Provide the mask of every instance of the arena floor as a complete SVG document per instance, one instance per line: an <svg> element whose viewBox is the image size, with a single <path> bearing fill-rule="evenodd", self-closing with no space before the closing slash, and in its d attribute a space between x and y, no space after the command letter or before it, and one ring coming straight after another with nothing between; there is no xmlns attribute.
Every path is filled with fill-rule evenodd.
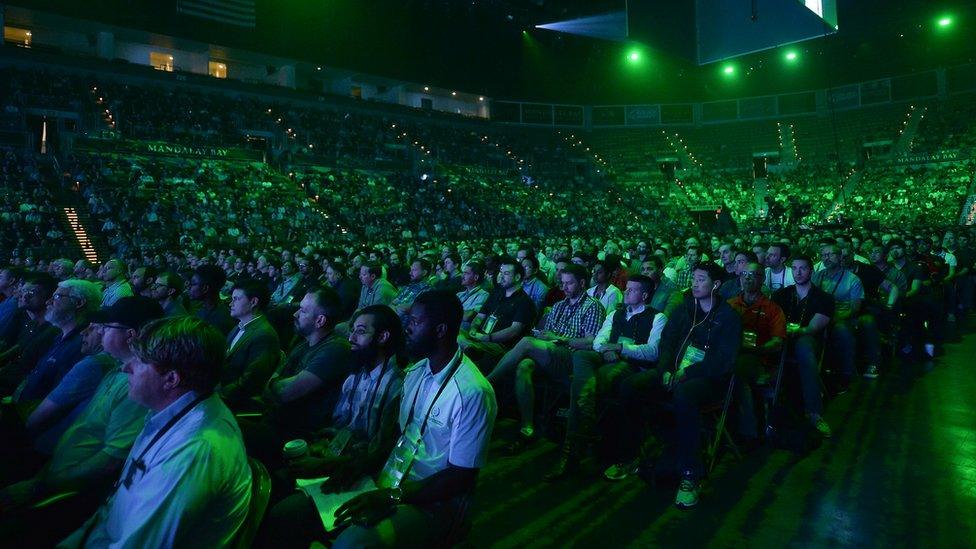
<svg viewBox="0 0 976 549"><path fill-rule="evenodd" d="M574 546L790 547L867 546L912 547L916 546L971 547L976 544L976 410L971 404L976 393L976 334L947 345L945 353L931 368L923 365L889 367L878 380L856 382L848 393L830 401L825 416L835 435L802 460L790 452L762 447L739 460L727 455L715 470L696 509L684 512L673 507L674 488L652 488L636 476L615 484L602 479L594 463L578 478L550 485L540 479L559 456L556 444L546 440L516 458L502 455L503 442L515 434L514 420L500 420L488 467L482 472L474 523L465 545L477 547Z"/></svg>

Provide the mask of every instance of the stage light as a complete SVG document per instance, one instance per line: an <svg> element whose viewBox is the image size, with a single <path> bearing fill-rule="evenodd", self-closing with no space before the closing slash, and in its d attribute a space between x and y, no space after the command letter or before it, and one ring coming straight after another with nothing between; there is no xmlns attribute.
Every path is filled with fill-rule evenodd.
<svg viewBox="0 0 976 549"><path fill-rule="evenodd" d="M628 55L629 62L630 61L635 63L639 61L641 57L639 52L635 50L632 50Z"/></svg>
<svg viewBox="0 0 976 549"><path fill-rule="evenodd" d="M785 55L785 59L790 62L796 61L798 58L798 54L794 51L788 51Z"/></svg>
<svg viewBox="0 0 976 549"><path fill-rule="evenodd" d="M623 41L627 39L627 20L625 11L619 11L605 14L585 17L569 20L537 25L536 28L572 34L613 41Z"/></svg>
<svg viewBox="0 0 976 549"><path fill-rule="evenodd" d="M725 65L722 70L722 71L725 75L730 76L734 74L735 73L735 69L734 65Z"/></svg>
<svg viewBox="0 0 976 549"><path fill-rule="evenodd" d="M942 16L944 17L939 18L937 22L938 26L942 28L945 28L951 26L953 21L951 17L947 16Z"/></svg>

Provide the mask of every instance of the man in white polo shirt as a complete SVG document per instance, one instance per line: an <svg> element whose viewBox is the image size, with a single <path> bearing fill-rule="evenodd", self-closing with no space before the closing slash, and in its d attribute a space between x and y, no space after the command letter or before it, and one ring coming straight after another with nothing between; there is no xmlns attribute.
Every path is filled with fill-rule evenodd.
<svg viewBox="0 0 976 549"><path fill-rule="evenodd" d="M463 519L464 500L473 492L479 470L484 466L497 409L494 392L475 364L462 353L456 342L463 313L458 296L443 290L432 290L419 295L414 302L406 330L408 351L419 360L406 374L401 403L399 424L401 435L377 482L380 488L357 496L336 510L337 524L349 524L332 547L418 546L445 540L454 524Z"/></svg>

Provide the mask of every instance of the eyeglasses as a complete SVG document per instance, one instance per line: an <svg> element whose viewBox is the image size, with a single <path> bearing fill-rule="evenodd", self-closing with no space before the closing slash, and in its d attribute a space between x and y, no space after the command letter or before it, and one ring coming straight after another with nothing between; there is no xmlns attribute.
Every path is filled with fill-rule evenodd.
<svg viewBox="0 0 976 549"><path fill-rule="evenodd" d="M755 271L742 271L740 275L746 278L754 278L759 276L759 273Z"/></svg>

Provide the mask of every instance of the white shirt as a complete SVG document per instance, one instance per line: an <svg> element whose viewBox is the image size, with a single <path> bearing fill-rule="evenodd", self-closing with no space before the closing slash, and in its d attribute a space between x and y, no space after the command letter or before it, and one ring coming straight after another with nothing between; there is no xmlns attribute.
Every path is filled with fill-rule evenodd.
<svg viewBox="0 0 976 549"><path fill-rule="evenodd" d="M151 447L150 442L166 423L197 398L192 390L158 413L150 414L123 467L121 481L127 478L135 460L149 447L144 457L145 469L135 468L129 487L122 481L109 501L84 525L60 545L77 546L90 527L85 547L181 547L221 547L229 544L247 515L251 489L251 474L240 431L233 415L216 394L204 399L180 419Z"/></svg>
<svg viewBox="0 0 976 549"><path fill-rule="evenodd" d="M617 287L610 283L603 295L599 299L600 303L603 305L607 315L611 315L616 309L618 304L620 304L623 300L623 294ZM595 297L596 290L596 286L587 289L587 294L592 297Z"/></svg>
<svg viewBox="0 0 976 549"><path fill-rule="evenodd" d="M368 372L357 372L347 377L342 386L340 398L333 413L334 427L349 429L355 434L365 439L371 438L378 429L386 405L402 393L402 376L397 366L395 357L390 357L385 364L378 365Z"/></svg>
<svg viewBox="0 0 976 549"><path fill-rule="evenodd" d="M773 272L771 267L766 267L765 274L764 287L774 291L789 286L794 285L795 281L792 274L792 269L788 267L784 267L783 272L777 274Z"/></svg>
<svg viewBox="0 0 976 549"><path fill-rule="evenodd" d="M623 357L644 361L652 362L657 360L659 352L659 345L662 333L667 321L667 317L659 311L654 318L648 340L645 344L623 343L621 353ZM614 313L610 313L606 317L598 333L594 338L593 349L598 352L602 352L605 345L609 343L613 322ZM636 308L626 307L625 312L625 318L629 321L634 315L639 314L646 309L643 304Z"/></svg>
<svg viewBox="0 0 976 549"><path fill-rule="evenodd" d="M239 329L237 333L233 339L228 347L228 353L233 350L236 345L243 336L245 332L247 327L260 318L264 315L255 315L252 319L245 323L238 325Z"/></svg>
<svg viewBox="0 0 976 549"><path fill-rule="evenodd" d="M448 365L435 375L431 373L428 359L421 360L407 370L401 402L399 425L402 433L406 432L407 422L413 408L413 421L419 429L429 408L430 414L409 474L411 480L421 480L447 468L449 464L460 467L480 469L486 464L488 447L497 411L494 390L472 361L459 349ZM434 397L445 380L444 390L434 403Z"/></svg>

